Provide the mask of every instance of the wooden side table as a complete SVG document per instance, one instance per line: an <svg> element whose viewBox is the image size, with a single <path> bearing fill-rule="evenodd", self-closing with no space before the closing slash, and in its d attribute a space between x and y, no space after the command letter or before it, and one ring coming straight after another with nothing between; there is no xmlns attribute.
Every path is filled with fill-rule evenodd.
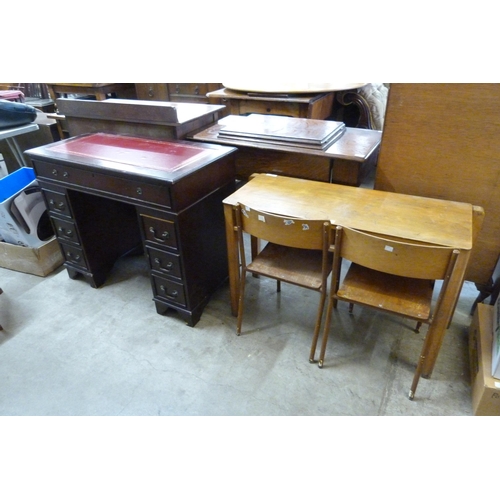
<svg viewBox="0 0 500 500"><path fill-rule="evenodd" d="M135 89L134 84L126 83L46 83L51 100L56 100L62 94L82 94L95 96L96 100L105 100L108 94L115 94L126 93L132 91L135 93Z"/></svg>
<svg viewBox="0 0 500 500"><path fill-rule="evenodd" d="M228 125L246 120L244 116L231 115L219 120L216 124L188 135L188 138L197 141L233 146L239 149L236 154L236 174L238 178L247 180L253 173L270 173L326 182L358 186L365 180L375 167L382 135L381 131L353 128L347 127L344 135L325 150L317 150L280 144L268 144L261 142L228 138L219 135L220 130Z"/></svg>
<svg viewBox="0 0 500 500"><path fill-rule="evenodd" d="M321 119L325 119L331 115L334 98L334 92L310 94L287 94L265 93L242 92L224 88L207 94L210 102L214 104L225 104L228 109L228 114L235 115L243 115L252 113L281 115L293 117Z"/></svg>

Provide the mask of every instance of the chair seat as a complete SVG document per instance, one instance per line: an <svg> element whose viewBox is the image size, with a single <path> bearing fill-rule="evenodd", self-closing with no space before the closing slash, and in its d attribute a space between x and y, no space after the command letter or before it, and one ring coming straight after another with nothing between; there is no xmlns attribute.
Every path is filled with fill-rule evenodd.
<svg viewBox="0 0 500 500"><path fill-rule="evenodd" d="M402 314L419 321L427 321L430 316L434 282L430 280L410 278L405 278L384 273L366 268L357 264L352 263L340 288L337 295L344 300L354 303L359 303L398 314Z"/></svg>
<svg viewBox="0 0 500 500"><path fill-rule="evenodd" d="M320 290L322 281L322 251L306 250L287 247L271 243L267 243L265 247L254 259L247 268L249 272L254 272L285 282L293 283L308 288L316 290Z"/></svg>

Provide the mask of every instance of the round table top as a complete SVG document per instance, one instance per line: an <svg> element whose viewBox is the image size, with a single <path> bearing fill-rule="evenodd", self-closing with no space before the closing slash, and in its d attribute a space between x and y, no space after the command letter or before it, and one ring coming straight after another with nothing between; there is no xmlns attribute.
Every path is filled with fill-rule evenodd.
<svg viewBox="0 0 500 500"><path fill-rule="evenodd" d="M239 83L223 83L224 87L232 90L245 92L268 93L307 94L329 92L341 91L360 88L368 84L366 83L277 83L271 82L261 83L241 82Z"/></svg>

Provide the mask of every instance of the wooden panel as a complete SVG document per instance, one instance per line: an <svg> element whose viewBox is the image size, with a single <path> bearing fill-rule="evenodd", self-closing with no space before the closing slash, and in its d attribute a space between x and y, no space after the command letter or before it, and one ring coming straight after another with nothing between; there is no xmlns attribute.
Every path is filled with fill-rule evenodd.
<svg viewBox="0 0 500 500"><path fill-rule="evenodd" d="M500 139L500 84L391 84L374 189L466 202L484 207L485 220L471 257L466 279L483 286L489 283L500 253Z"/></svg>

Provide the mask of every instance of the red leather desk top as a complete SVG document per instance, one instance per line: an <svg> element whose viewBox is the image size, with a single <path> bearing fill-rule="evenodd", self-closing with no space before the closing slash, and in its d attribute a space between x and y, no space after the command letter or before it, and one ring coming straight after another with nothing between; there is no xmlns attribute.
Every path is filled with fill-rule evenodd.
<svg viewBox="0 0 500 500"><path fill-rule="evenodd" d="M55 152L81 156L128 165L165 171L173 172L212 155L212 151L201 148L199 146L134 137L100 133L80 137L67 141L53 144L50 149Z"/></svg>

